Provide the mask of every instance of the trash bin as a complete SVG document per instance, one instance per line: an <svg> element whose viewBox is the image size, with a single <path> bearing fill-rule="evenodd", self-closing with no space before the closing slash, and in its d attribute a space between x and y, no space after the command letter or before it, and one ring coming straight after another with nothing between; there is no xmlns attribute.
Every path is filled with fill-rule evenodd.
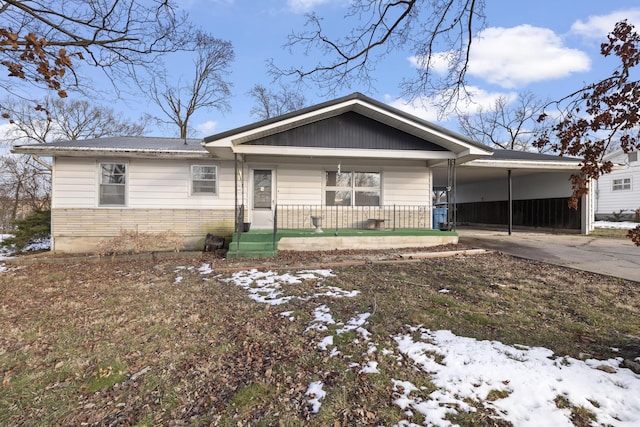
<svg viewBox="0 0 640 427"><path fill-rule="evenodd" d="M447 218L448 208L444 207L439 207L441 208L433 208L433 223L432 228L435 229L440 229L440 223L447 223Z"/></svg>

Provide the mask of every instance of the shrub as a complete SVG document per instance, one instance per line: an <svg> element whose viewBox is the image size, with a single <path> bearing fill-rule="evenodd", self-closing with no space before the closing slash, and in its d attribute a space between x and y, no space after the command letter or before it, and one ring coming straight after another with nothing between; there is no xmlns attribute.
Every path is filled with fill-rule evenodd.
<svg viewBox="0 0 640 427"><path fill-rule="evenodd" d="M41 240L50 238L51 232L51 210L45 210L43 211L35 211L29 216L23 219L12 221L15 228L12 237L4 238L0 245L15 251L22 251L30 244L35 243Z"/></svg>

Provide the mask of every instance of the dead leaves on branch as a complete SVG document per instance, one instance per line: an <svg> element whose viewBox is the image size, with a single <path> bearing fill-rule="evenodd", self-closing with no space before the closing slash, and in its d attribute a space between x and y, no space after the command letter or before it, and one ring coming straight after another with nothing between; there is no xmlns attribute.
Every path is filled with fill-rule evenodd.
<svg viewBox="0 0 640 427"><path fill-rule="evenodd" d="M588 193L590 180L596 180L604 174L611 172L613 165L610 161L603 161L603 156L618 145L626 153L640 150L640 81L632 78L632 69L640 63L640 35L635 31L634 26L625 21L620 21L615 27L601 47L601 54L605 57L613 55L619 60L619 64L609 77L585 87L560 100L557 104L567 103L560 120L550 131L557 137L557 142L552 143L549 133L541 135L534 144L538 148L549 147L562 155L576 156L583 159L580 173L571 177L573 196L569 206L577 208L577 199ZM630 231L628 236L640 247L640 231ZM548 119L549 115L543 112L537 121L541 122Z"/></svg>
<svg viewBox="0 0 640 427"><path fill-rule="evenodd" d="M72 56L82 60L84 56L79 52L70 54L63 48L56 50L51 50L48 46L46 38L38 36L31 32L23 37L7 28L0 28L0 51L6 59L1 62L7 69L10 77L15 77L25 80L32 80L35 84L44 82L45 86L49 89L55 90L62 99L68 95L62 86L62 80L68 70L73 67Z"/></svg>

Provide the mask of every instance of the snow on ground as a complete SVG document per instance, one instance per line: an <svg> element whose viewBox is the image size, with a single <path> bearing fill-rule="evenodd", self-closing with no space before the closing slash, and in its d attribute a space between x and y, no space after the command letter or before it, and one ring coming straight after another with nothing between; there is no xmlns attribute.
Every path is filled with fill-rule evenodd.
<svg viewBox="0 0 640 427"><path fill-rule="evenodd" d="M416 375L422 372L439 388L426 398L418 396L418 389L411 381L416 378L393 379L388 388L393 391L394 403L408 416L419 413L424 417L424 425L445 426L453 425L445 417L451 412L477 410L465 402L467 398L480 402L495 411L496 417L509 421L518 426L572 426L570 406L587 408L597 416L596 425L627 426L640 426L640 375L620 366L621 358L602 361L591 359L585 361L554 355L551 350L539 347L511 346L495 341L483 341L457 336L449 331L432 331L421 326L414 326L394 337L397 346L394 350L382 349L381 354L408 358L417 368ZM313 316L306 331L320 331L328 333L317 342L317 348L333 357L342 353L334 344L334 336L350 331L357 331L354 343L362 343L367 349L363 354L375 359L376 345L370 341L372 335L365 327L369 322L370 313L355 313L345 322L331 315L330 298L355 297L359 291L347 291L322 285L323 280L333 274L330 270L308 270L284 274L253 270L238 272L224 281L244 288L253 300L260 303L280 305L295 298L312 303L319 298L325 303L312 308ZM321 381L310 382L306 392L311 411L317 414L328 392ZM304 280L315 280L317 292L309 296L287 295L287 286L294 286ZM352 363L349 368L355 368L362 374L375 375L379 372L376 360L367 360L362 364ZM397 426L417 426L407 419L398 421ZM202 275L214 272L208 267L200 270ZM284 311L279 315L291 318L292 312Z"/></svg>
<svg viewBox="0 0 640 427"><path fill-rule="evenodd" d="M397 336L398 349L424 371L430 373L431 381L440 388L429 395L430 401L411 397L411 392L417 389L407 381L402 381L403 389L395 403L403 409L421 413L429 423L436 425L450 425L442 420L451 406L468 410L474 410L465 403L466 398L484 402L485 406L495 409L501 418L509 421L517 426L572 426L569 408L557 408L556 399L564 397L572 406L582 406L597 415L597 425L640 426L640 376L628 369L619 367L620 360L599 361L593 359L582 361L566 357L562 358L554 357L552 350L538 347L508 346L496 341L483 341L457 336L449 331L433 331L417 327L410 330L420 334L420 340L414 340L411 334ZM486 397L491 393L505 392L506 397L490 401Z"/></svg>
<svg viewBox="0 0 640 427"><path fill-rule="evenodd" d="M622 221L618 222L610 221L594 221L594 228L602 228L625 229L632 229L640 225L640 223L629 221Z"/></svg>

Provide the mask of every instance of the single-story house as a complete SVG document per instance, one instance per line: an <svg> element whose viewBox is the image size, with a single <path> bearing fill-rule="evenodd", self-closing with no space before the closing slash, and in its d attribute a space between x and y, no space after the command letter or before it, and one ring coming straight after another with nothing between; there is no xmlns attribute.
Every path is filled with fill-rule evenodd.
<svg viewBox="0 0 640 427"><path fill-rule="evenodd" d="M628 219L635 220L640 213L640 163L638 151L625 153L621 148L606 155L604 159L612 162L615 167L610 173L602 176L595 183L596 202L595 213L596 218L604 220L615 219Z"/></svg>
<svg viewBox="0 0 640 427"><path fill-rule="evenodd" d="M336 230L325 235L334 240L325 248L370 245L353 237L351 243L339 242L338 230L372 228L377 232L405 229L429 229L433 227L433 188L447 188L450 206L460 203L460 210L450 208L447 224L456 214L468 222L479 222L467 214L482 209L483 204L510 201L510 207L519 200L566 199L570 194L569 175L578 169L577 162L527 153L495 152L487 146L360 94L354 94L197 140L148 137L121 137L13 146L12 152L52 158L52 250L67 252L91 252L100 241L118 236L124 229L157 234L171 230L184 237L184 248L199 248L206 234L229 235L248 223L252 230L315 229ZM426 235L411 241L399 239L390 234L386 242L378 241L374 244L396 246L429 246ZM449 233L450 239L435 238L434 244L456 241L456 233ZM587 199L582 211L589 212ZM537 210L544 202L534 202Z"/></svg>

